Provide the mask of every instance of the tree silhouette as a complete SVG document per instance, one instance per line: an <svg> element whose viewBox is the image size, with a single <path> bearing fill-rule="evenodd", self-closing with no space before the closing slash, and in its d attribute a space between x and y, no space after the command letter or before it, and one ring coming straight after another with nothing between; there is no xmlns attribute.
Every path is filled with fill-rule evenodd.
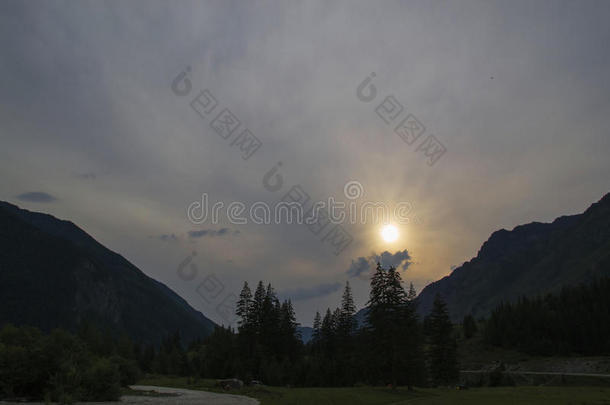
<svg viewBox="0 0 610 405"><path fill-rule="evenodd" d="M442 298L437 294L434 301L432 310L428 318L429 331L429 341L430 345L429 352L430 373L432 380L435 385L446 385L458 379L457 348L456 340L453 333L453 329L447 309L446 305Z"/></svg>

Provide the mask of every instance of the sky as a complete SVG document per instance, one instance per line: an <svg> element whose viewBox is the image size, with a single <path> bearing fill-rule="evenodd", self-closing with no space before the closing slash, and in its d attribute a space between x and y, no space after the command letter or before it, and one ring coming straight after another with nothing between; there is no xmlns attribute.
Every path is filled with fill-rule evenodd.
<svg viewBox="0 0 610 405"><path fill-rule="evenodd" d="M350 282L358 308L367 304L369 270L376 261L400 268L403 279L420 289L471 258L494 230L581 212L610 190L610 51L610 3L605 1L389 1L379 2L215 1L189 2L129 1L9 1L0 2L0 199L73 221L103 244L124 256L148 275L165 283L216 323L234 323L218 307L238 295L243 283L271 282L281 298L292 298L299 322L310 326L315 312L338 306L345 283ZM296 194L318 201L334 200L359 207L368 202L405 207L400 223L390 218L401 235L391 243L380 238L381 223L373 221L334 221L317 233L306 224L240 222L230 219L226 210L214 221L189 215L206 194L210 206L217 202L270 205ZM406 116L415 117L422 130L410 138L396 133ZM228 111L239 124L222 127ZM332 244L339 229L345 243Z"/></svg>

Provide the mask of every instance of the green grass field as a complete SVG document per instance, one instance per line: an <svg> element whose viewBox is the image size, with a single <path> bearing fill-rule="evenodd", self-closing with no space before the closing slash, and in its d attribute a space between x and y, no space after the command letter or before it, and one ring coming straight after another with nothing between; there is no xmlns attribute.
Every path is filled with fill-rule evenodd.
<svg viewBox="0 0 610 405"><path fill-rule="evenodd" d="M261 386L263 387L246 387L241 390L234 390L229 393L244 395L259 399L262 405L379 405L387 404L400 405L412 404L431 405L458 404L470 405L474 404L489 405L569 405L610 404L610 388L600 387L560 387L546 386L534 387L524 386L518 387L474 388L460 391L452 389L417 389L411 392L404 388L394 390L385 388L373 387L333 388L290 388ZM223 392L214 386L214 380L203 380L195 381L185 378L161 376L146 376L139 384L214 391Z"/></svg>

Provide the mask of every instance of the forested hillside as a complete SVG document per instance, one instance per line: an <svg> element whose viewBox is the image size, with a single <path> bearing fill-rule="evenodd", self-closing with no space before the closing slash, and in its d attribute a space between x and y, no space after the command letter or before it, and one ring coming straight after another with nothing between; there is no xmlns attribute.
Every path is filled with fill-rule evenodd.
<svg viewBox="0 0 610 405"><path fill-rule="evenodd" d="M522 296L531 296L559 290L563 286L590 282L604 276L610 276L610 193L581 214L561 217L550 223L534 223L518 226L511 231L503 229L493 233L483 245L475 258L457 268L448 276L427 286L418 297L420 315L430 311L435 294L439 294L446 300L453 320L457 322L470 313L476 317L488 316L493 308L502 302L515 300Z"/></svg>
<svg viewBox="0 0 610 405"><path fill-rule="evenodd" d="M89 321L103 328L109 328L117 333L124 331L137 341L158 345L166 334L179 331L186 342L205 336L213 331L214 323L188 305L185 301L166 286L149 277L121 256L104 247L71 222L60 220L49 215L22 210L11 204L0 202L0 294L2 301L0 308L0 325L6 323L35 326L47 331L59 327L74 331L82 321Z"/></svg>

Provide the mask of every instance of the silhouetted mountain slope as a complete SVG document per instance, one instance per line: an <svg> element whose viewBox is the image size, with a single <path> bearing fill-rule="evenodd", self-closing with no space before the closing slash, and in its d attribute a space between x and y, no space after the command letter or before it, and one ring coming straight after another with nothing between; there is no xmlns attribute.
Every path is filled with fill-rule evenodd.
<svg viewBox="0 0 610 405"><path fill-rule="evenodd" d="M454 322L471 312L475 317L485 316L502 301L512 300L524 295L529 296L556 290L562 286L588 282L602 275L610 276L610 193L581 214L561 217L550 223L534 223L518 226L511 231L501 230L494 232L481 248L476 257L457 268L448 276L427 286L418 296L419 314L429 314L435 294L439 293L447 302Z"/></svg>
<svg viewBox="0 0 610 405"><path fill-rule="evenodd" d="M298 325L297 330L300 334L302 343L307 343L312 339L313 335L313 328L311 327L303 326L299 326Z"/></svg>
<svg viewBox="0 0 610 405"><path fill-rule="evenodd" d="M0 309L0 324L7 322L32 325L47 330L57 327L73 329L83 320L88 320L117 331L125 331L135 339L156 344L166 335L178 330L186 341L209 334L214 327L214 323L192 307L166 286L146 275L120 255L107 249L71 222L60 220L50 215L27 211L5 202L0 202L0 295L2 302Z"/></svg>

